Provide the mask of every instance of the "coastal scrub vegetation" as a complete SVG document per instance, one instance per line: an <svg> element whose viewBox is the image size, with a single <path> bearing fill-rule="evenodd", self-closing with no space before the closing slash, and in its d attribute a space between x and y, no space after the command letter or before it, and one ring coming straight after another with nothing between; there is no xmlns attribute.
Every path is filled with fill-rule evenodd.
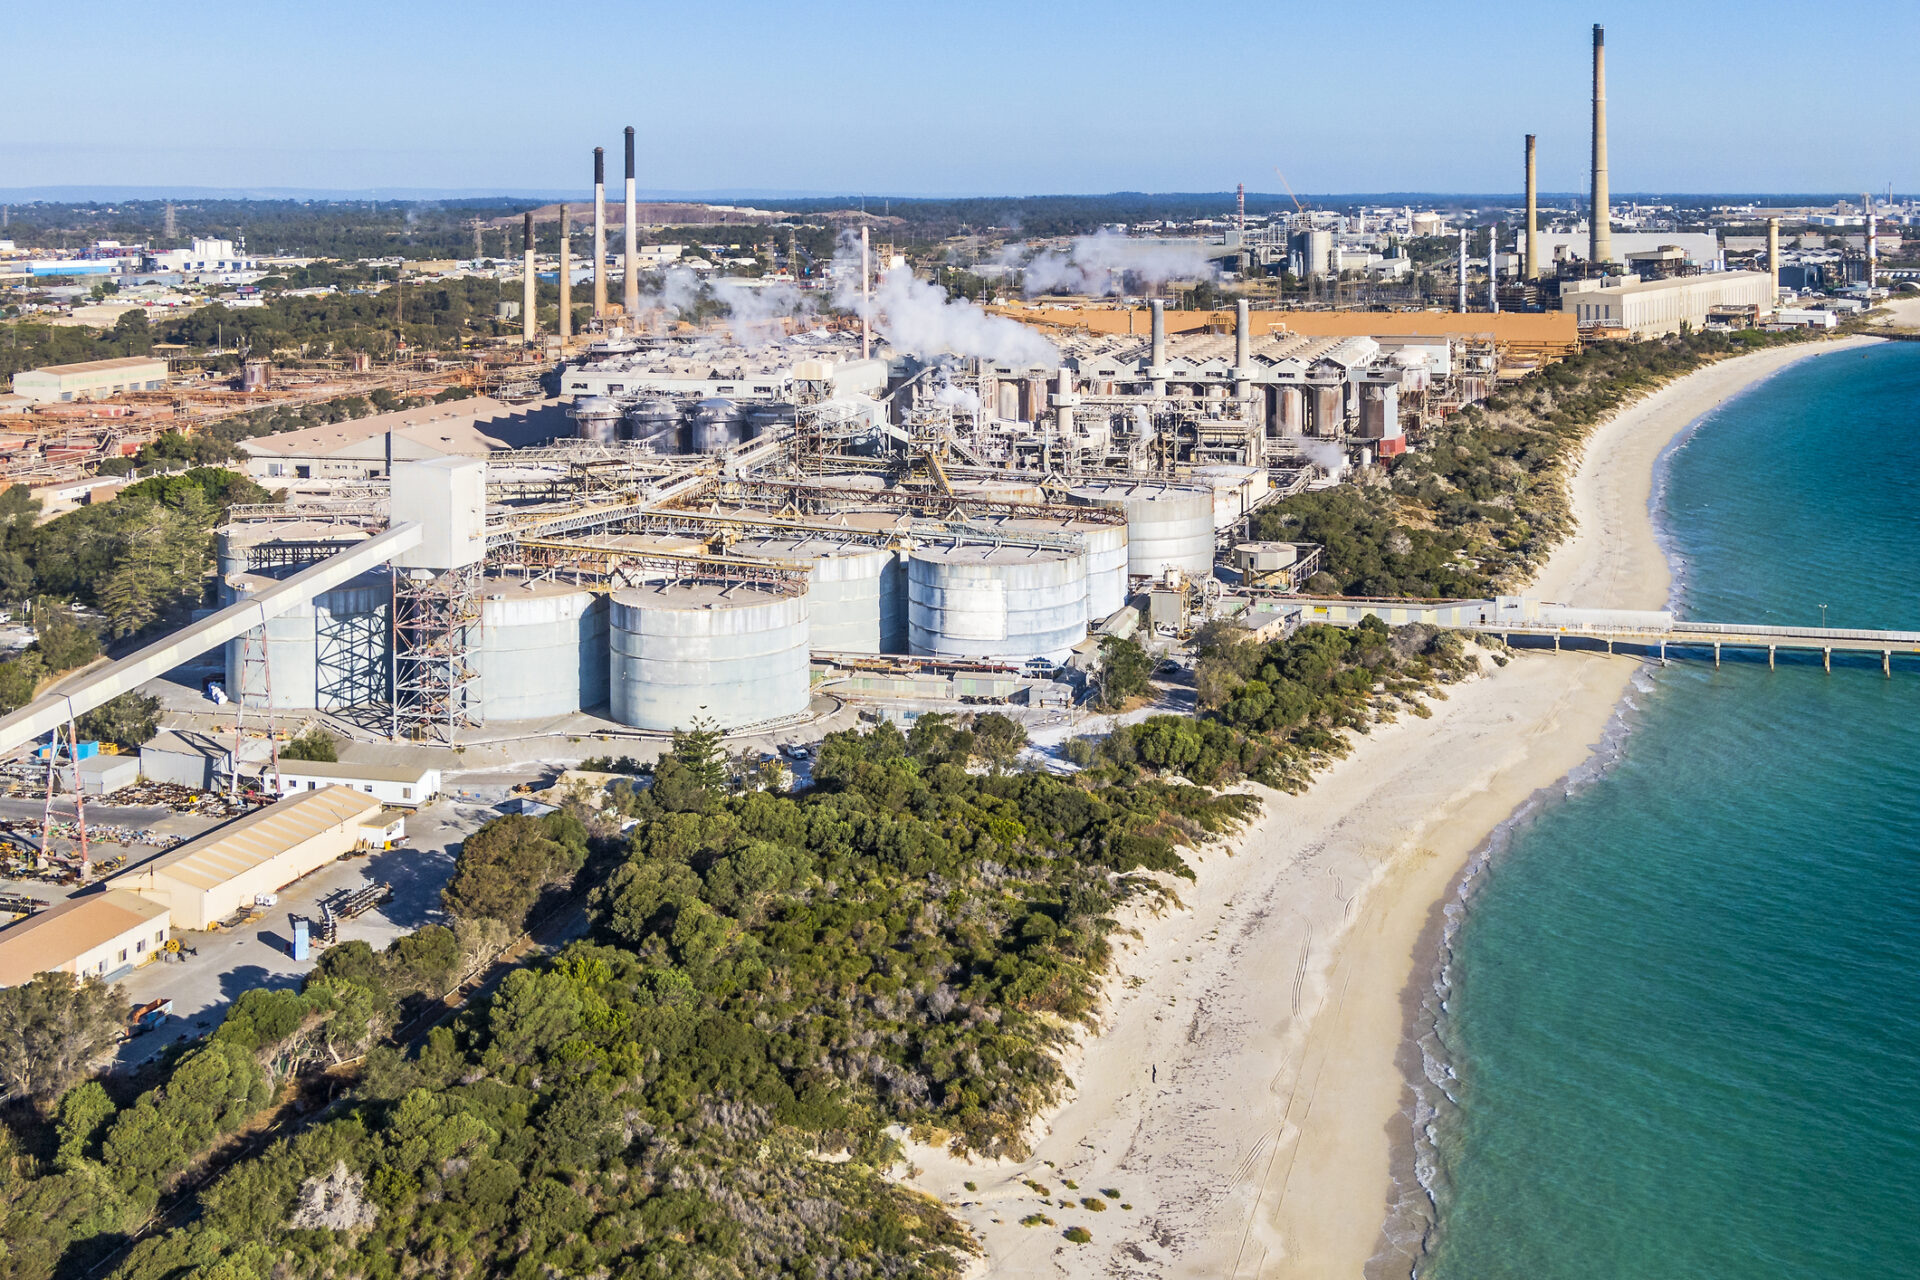
<svg viewBox="0 0 1920 1280"><path fill-rule="evenodd" d="M1747 332L1684 334L1654 341L1593 343L1566 360L1550 364L1445 421L1422 448L1396 464L1389 477L1364 476L1360 483L1293 496L1271 506L1258 519L1259 538L1318 543L1325 548L1325 567L1308 589L1344 595L1484 598L1509 590L1526 581L1571 529L1567 487L1579 447L1593 428L1630 400L1725 356L1808 339L1806 333Z"/></svg>
<svg viewBox="0 0 1920 1280"><path fill-rule="evenodd" d="M1364 733L1375 720L1405 711L1428 715L1423 699L1472 668L1460 637L1421 624L1392 629L1371 616L1350 629L1311 624L1286 637L1260 643L1227 620L1208 624L1194 637L1197 716L1161 715L1115 729L1096 750L1109 776L1119 779L1170 773L1211 788L1246 778L1284 790L1303 790L1314 771L1351 750L1350 732Z"/></svg>
<svg viewBox="0 0 1920 1280"><path fill-rule="evenodd" d="M891 726L828 736L806 793L730 792L716 741L688 733L658 762L650 788L620 788L613 804L632 826L574 804L545 818L502 817L466 840L446 896L449 924L429 924L378 952L360 942L330 948L301 990L247 991L215 1033L173 1057L143 1094L118 1099L97 1081L66 1082L49 1114L15 1111L0 1143L0 1199L10 1275L39 1278L94 1268L132 1280L292 1274L955 1277L971 1243L942 1207L885 1176L901 1155L892 1125L967 1152L1021 1154L1026 1122L1066 1085L1054 1052L1093 1014L1118 907L1193 874L1182 853L1246 821L1257 801L1166 781L1006 770L1007 732L991 719L925 716L906 735ZM506 968L485 995L444 1019L438 1003L528 919L583 910L589 933L548 958ZM191 1207L175 1227L132 1240L151 1214L174 1203Z"/></svg>

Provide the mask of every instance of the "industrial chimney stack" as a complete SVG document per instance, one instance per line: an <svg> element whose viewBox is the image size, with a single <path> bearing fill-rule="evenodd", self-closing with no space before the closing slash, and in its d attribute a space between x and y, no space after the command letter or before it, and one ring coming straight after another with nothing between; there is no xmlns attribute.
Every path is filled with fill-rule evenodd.
<svg viewBox="0 0 1920 1280"><path fill-rule="evenodd" d="M1163 398L1166 394L1166 370L1167 348L1163 300L1153 298L1150 302L1150 354L1147 375L1152 381L1152 395Z"/></svg>
<svg viewBox="0 0 1920 1280"><path fill-rule="evenodd" d="M637 322L639 310L639 291L636 238L637 209L636 202L635 128L627 125L625 132L624 284L623 303L625 312L631 322Z"/></svg>
<svg viewBox="0 0 1920 1280"><path fill-rule="evenodd" d="M535 321L536 315L535 235L533 213L529 211L524 215L523 232L523 292L522 315L523 341L530 346L535 341L536 331Z"/></svg>
<svg viewBox="0 0 1920 1280"><path fill-rule="evenodd" d="M1597 23L1593 29L1593 98L1590 233L1590 260L1597 265L1612 261L1610 226L1606 119L1604 28Z"/></svg>
<svg viewBox="0 0 1920 1280"><path fill-rule="evenodd" d="M1865 230L1866 282L1870 289L1877 286L1877 218L1871 195L1863 195L1866 218Z"/></svg>
<svg viewBox="0 0 1920 1280"><path fill-rule="evenodd" d="M1525 195L1526 239L1524 269L1524 279L1530 282L1539 278L1539 260L1536 243L1537 229L1536 135L1528 134L1525 140Z"/></svg>
<svg viewBox="0 0 1920 1280"><path fill-rule="evenodd" d="M571 306L570 213L569 206L563 203L558 207L560 232L558 289L559 297L558 335L563 345L571 339Z"/></svg>
<svg viewBox="0 0 1920 1280"><path fill-rule="evenodd" d="M604 161L604 149L597 146L594 150L594 242L593 315L596 320L603 318L607 308L607 292L605 275L606 255L606 227Z"/></svg>
<svg viewBox="0 0 1920 1280"><path fill-rule="evenodd" d="M1458 296L1458 311L1464 314L1468 311L1468 280L1467 265L1468 243L1468 229L1463 225L1459 233L1457 278Z"/></svg>
<svg viewBox="0 0 1920 1280"><path fill-rule="evenodd" d="M1768 261L1772 287L1772 296L1769 307L1777 303L1780 286L1780 221L1778 217L1770 217L1768 221L1767 240Z"/></svg>

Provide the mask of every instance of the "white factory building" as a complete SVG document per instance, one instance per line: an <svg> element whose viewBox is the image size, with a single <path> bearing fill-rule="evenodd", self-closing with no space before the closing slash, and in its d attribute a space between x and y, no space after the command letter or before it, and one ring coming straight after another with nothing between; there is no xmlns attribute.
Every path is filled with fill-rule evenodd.
<svg viewBox="0 0 1920 1280"><path fill-rule="evenodd" d="M386 817L378 798L343 786L328 786L295 795L217 828L114 877L109 885L165 906L177 927L201 930L250 908L260 894L271 894L355 849L386 847L403 834L403 819Z"/></svg>
<svg viewBox="0 0 1920 1280"><path fill-rule="evenodd" d="M1597 327L1627 329L1637 338L1677 333L1685 326L1695 331L1704 329L1710 309L1717 307L1754 307L1769 312L1774 306L1774 288L1768 272L1711 272L1711 273L1648 281L1617 277L1563 282L1561 292L1561 309L1575 314L1582 329Z"/></svg>
<svg viewBox="0 0 1920 1280"><path fill-rule="evenodd" d="M1670 246L1683 250L1686 262L1703 271L1723 271L1726 265L1725 252L1718 232L1634 232L1614 228L1610 234L1612 262L1626 267L1634 255L1653 254ZM1544 230L1540 232L1538 260L1543 270L1551 271L1557 261L1588 260L1590 249L1590 231L1583 225L1570 230Z"/></svg>
<svg viewBox="0 0 1920 1280"><path fill-rule="evenodd" d="M260 260L248 255L243 247L237 247L231 240L195 238L189 248L158 251L147 254L145 266L149 272L230 277L261 271Z"/></svg>
<svg viewBox="0 0 1920 1280"><path fill-rule="evenodd" d="M0 930L0 987L24 985L39 973L54 972L86 978L110 979L152 960L165 946L170 925L169 910L165 905L120 888L75 897Z"/></svg>
<svg viewBox="0 0 1920 1280"><path fill-rule="evenodd" d="M168 366L166 360L146 357L129 357L98 360L51 366L20 372L13 377L13 392L33 402L48 403L99 399L134 391L164 390L167 386Z"/></svg>
<svg viewBox="0 0 1920 1280"><path fill-rule="evenodd" d="M341 785L371 796L389 806L415 808L439 794L442 772L436 768L413 765L381 765L354 763L282 760L277 765L278 795L285 796ZM274 775L263 775L262 782L273 783Z"/></svg>
<svg viewBox="0 0 1920 1280"><path fill-rule="evenodd" d="M491 451L522 448L573 433L573 424L557 400L515 406L483 396L242 440L237 447L247 456L246 473L269 488L284 487L289 481L310 480L361 481L385 476L390 434L393 461L415 461L452 456L486 458Z"/></svg>

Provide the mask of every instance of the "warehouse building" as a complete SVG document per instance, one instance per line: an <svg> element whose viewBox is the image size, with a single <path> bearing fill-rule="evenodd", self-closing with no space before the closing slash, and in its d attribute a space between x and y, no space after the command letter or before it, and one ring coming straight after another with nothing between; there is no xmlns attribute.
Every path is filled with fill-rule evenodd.
<svg viewBox="0 0 1920 1280"><path fill-rule="evenodd" d="M441 779L440 770L416 765L377 765L343 762L323 762L283 760L277 765L279 794L284 796L339 785L373 796L385 805L414 808L432 799L440 791Z"/></svg>
<svg viewBox="0 0 1920 1280"><path fill-rule="evenodd" d="M1575 314L1580 328L1624 328L1638 338L1677 333L1685 326L1697 332L1704 328L1711 308L1754 306L1767 313L1774 308L1774 294L1771 276L1764 272L1741 271L1712 273L1651 281L1611 278L1564 282L1560 301L1563 311Z"/></svg>
<svg viewBox="0 0 1920 1280"><path fill-rule="evenodd" d="M379 798L341 786L327 786L290 797L220 827L113 878L111 884L167 906L177 927L202 930L250 908L260 895L271 894L357 848L387 847L403 833L403 819L383 817Z"/></svg>
<svg viewBox="0 0 1920 1280"><path fill-rule="evenodd" d="M166 905L122 889L109 889L104 892L71 899L0 930L0 987L21 985L43 972L59 972L81 977L111 979L149 961L165 947L171 916Z"/></svg>
<svg viewBox="0 0 1920 1280"><path fill-rule="evenodd" d="M15 374L13 381L13 393L39 403L100 399L127 392L163 390L167 388L168 368L166 360L141 357L89 361L44 367Z"/></svg>
<svg viewBox="0 0 1920 1280"><path fill-rule="evenodd" d="M495 450L517 449L574 433L574 426L558 399L517 406L484 397L474 397L241 441L238 446L247 457L246 470L250 478L276 488L291 480L363 481L384 476L391 432L391 457L396 461L422 461L451 456L484 458Z"/></svg>

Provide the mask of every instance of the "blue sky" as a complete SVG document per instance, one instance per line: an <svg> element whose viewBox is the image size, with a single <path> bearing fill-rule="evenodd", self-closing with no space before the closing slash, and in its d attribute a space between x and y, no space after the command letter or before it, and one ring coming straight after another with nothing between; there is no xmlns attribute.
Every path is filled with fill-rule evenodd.
<svg viewBox="0 0 1920 1280"><path fill-rule="evenodd" d="M1542 187L1566 192L1586 187L1589 26L1607 25L1613 187L1616 192L1920 190L1920 108L1911 85L1920 3L1503 3L1034 3L523 3L339 0L333 3L20 3L0 5L7 68L0 89L0 190L50 185L585 190L593 145L605 145L616 181L622 126L639 126L641 186L651 189L957 194L1277 189L1276 165L1299 192L1516 191L1525 132L1539 134ZM1858 58L1836 63L1825 52L1851 43Z"/></svg>

